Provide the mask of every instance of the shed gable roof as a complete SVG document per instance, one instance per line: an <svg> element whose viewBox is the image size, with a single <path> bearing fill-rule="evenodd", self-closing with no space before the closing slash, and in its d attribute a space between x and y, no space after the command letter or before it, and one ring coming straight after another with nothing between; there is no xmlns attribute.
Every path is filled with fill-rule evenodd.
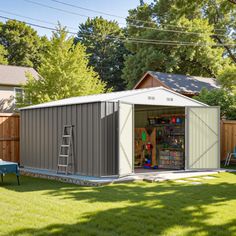
<svg viewBox="0 0 236 236"><path fill-rule="evenodd" d="M200 92L203 87L204 89L204 87L209 90L213 89L220 88L220 86L214 78L208 78L204 77L192 76L183 75L166 73L152 71L148 71L145 75L149 74L150 75L154 78L158 80L162 83L164 84L171 89L172 89L177 92L195 94ZM144 76L135 86L134 88L137 88L140 83L144 80L146 76Z"/></svg>
<svg viewBox="0 0 236 236"><path fill-rule="evenodd" d="M33 68L27 67L18 66L4 65L0 65L0 84L3 85L20 85L26 83L27 79L26 75L25 74L26 72L30 72L34 77L39 78L39 74Z"/></svg>
<svg viewBox="0 0 236 236"><path fill-rule="evenodd" d="M207 106L207 105L193 99L189 98L185 96L163 87L157 87L153 88L150 88L134 90L129 90L120 92L116 92L101 94L85 96L75 97L54 101L36 105L25 107L19 110L31 109L61 106L79 104L99 102L126 102L131 104L148 105L152 105L175 106Z"/></svg>

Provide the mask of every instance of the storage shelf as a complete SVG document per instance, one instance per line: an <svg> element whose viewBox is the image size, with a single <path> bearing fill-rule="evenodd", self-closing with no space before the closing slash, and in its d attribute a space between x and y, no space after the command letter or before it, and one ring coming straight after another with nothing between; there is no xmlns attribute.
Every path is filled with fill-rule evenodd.
<svg viewBox="0 0 236 236"><path fill-rule="evenodd" d="M182 148L175 148L171 147L173 148L159 148L159 150L175 150L184 151L184 149Z"/></svg>
<svg viewBox="0 0 236 236"><path fill-rule="evenodd" d="M154 124L150 125L149 123L149 126L157 127L162 126L184 126L184 123L180 123L182 124Z"/></svg>
<svg viewBox="0 0 236 236"><path fill-rule="evenodd" d="M156 116L150 116L148 117L153 118L168 117L174 117L172 116L177 117L185 117L185 114L181 114L183 113L179 114L181 113L177 114L171 113L173 114L163 114Z"/></svg>
<svg viewBox="0 0 236 236"><path fill-rule="evenodd" d="M168 136L185 136L185 134L171 134Z"/></svg>

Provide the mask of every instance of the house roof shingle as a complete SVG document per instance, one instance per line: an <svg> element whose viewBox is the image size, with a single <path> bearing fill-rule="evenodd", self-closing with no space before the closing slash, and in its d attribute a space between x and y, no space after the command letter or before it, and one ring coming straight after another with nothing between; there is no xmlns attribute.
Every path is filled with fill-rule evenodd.
<svg viewBox="0 0 236 236"><path fill-rule="evenodd" d="M184 93L190 93L192 94L199 93L203 87L204 87L209 90L213 89L220 88L220 86L217 82L215 78L210 78L195 76L191 76L175 74L166 73L151 71L146 72L150 74L154 77L154 78L159 80L167 86L177 92Z"/></svg>
<svg viewBox="0 0 236 236"><path fill-rule="evenodd" d="M16 66L6 65L0 65L0 84L3 85L19 85L24 84L27 80L27 78L25 74L26 72L30 72L34 77L39 78L39 74L33 68L27 67Z"/></svg>

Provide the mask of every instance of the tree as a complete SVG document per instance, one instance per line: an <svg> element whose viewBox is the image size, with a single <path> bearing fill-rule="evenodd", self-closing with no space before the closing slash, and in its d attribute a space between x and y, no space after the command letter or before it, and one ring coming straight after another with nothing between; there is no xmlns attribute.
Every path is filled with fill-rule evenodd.
<svg viewBox="0 0 236 236"><path fill-rule="evenodd" d="M151 5L145 4L134 9L129 12L127 32L129 36L135 38L146 39L146 43L128 41L126 45L127 49L132 53L126 57L125 66L123 70L123 77L127 82L130 89L135 84L147 70L155 70L170 73L175 73L192 75L210 77L217 77L219 73L224 67L234 63L233 57L235 56L235 47L225 47L220 45L225 43L229 44L233 42L235 36L234 31L236 23L235 16L236 13L231 4L221 0L204 0L196 4L196 1L192 0L187 1L179 0L174 1L170 0L160 0ZM195 45L186 45L187 41ZM177 41L173 44L168 41ZM139 25L144 28L132 26ZM216 37L220 37L221 43ZM181 33L182 30L187 33ZM220 31L219 28L225 29ZM219 46L211 46L216 44Z"/></svg>
<svg viewBox="0 0 236 236"><path fill-rule="evenodd" d="M197 100L207 104L211 106L220 106L221 112L221 118L232 119L236 119L236 96L233 94L224 89L216 89L208 91L207 89L203 88L200 93L199 96L193 97Z"/></svg>
<svg viewBox="0 0 236 236"><path fill-rule="evenodd" d="M234 66L228 66L222 70L219 74L218 79L219 81L222 85L227 91L232 93L236 95L236 66L232 65Z"/></svg>
<svg viewBox="0 0 236 236"><path fill-rule="evenodd" d="M3 45L8 52L8 61L10 65L27 66L37 68L41 61L41 52L45 46L46 39L45 37L41 40L36 31L31 27L22 22L14 20L9 20L0 26L0 44Z"/></svg>
<svg viewBox="0 0 236 236"><path fill-rule="evenodd" d="M124 38L124 33L116 21L110 21L106 20L101 17L97 17L93 19L88 18L87 21L79 26L79 30L77 38L75 39L75 43L79 42L86 46L86 52L90 55L89 60L89 65L94 67L94 69L99 75L101 79L107 83L108 87L113 88L116 90L123 90L125 87L125 81L121 77L123 67L124 63L124 56L128 53L124 46L124 43L116 37Z"/></svg>
<svg viewBox="0 0 236 236"><path fill-rule="evenodd" d="M7 64L8 62L7 61L7 57L6 59L7 55L7 52L3 46L1 44L0 47L0 64Z"/></svg>
<svg viewBox="0 0 236 236"><path fill-rule="evenodd" d="M86 95L100 93L104 92L106 88L106 84L100 81L96 72L94 72L93 68L88 66L88 61L85 47L79 43L75 45L73 44L74 38L70 37L68 38L65 28L59 27L58 32L53 32L53 33L48 50L44 53L43 59L38 71L41 76L39 79L33 77L32 75L28 74L28 80L25 86L24 85L25 95L23 101L18 102L22 105L36 104L53 100L63 99L69 97Z"/></svg>

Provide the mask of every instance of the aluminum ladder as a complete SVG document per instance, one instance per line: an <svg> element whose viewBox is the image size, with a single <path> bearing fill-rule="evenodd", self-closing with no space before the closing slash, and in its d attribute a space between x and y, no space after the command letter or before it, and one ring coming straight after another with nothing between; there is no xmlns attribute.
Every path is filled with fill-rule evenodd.
<svg viewBox="0 0 236 236"><path fill-rule="evenodd" d="M235 145L233 152L229 153L231 152L227 153L227 155L224 166L229 166L230 162L232 157L236 158L236 147Z"/></svg>
<svg viewBox="0 0 236 236"><path fill-rule="evenodd" d="M71 125L64 125L63 130L62 139L59 151L58 160L57 173L62 173L67 175L69 172L69 170L72 175L74 172L74 163L73 144L73 126Z"/></svg>

